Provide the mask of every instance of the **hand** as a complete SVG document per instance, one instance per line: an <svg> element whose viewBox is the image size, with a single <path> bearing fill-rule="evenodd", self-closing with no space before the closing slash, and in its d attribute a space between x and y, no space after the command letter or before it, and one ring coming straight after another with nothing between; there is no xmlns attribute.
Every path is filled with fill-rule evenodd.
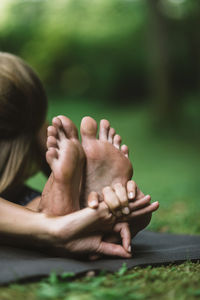
<svg viewBox="0 0 200 300"><path fill-rule="evenodd" d="M81 255L82 253L89 254L100 254L124 257L131 257L130 249L131 235L128 224L122 223L115 225L116 219L110 212L105 202L101 202L96 209L86 208L68 215L54 218L47 217L51 224L49 227L53 237L52 244L52 248L60 255ZM103 240L105 232L116 232L121 238L123 246L115 244L111 242L107 242ZM89 196L89 202L98 201L98 193L92 192Z"/></svg>
<svg viewBox="0 0 200 300"><path fill-rule="evenodd" d="M127 183L127 191L126 189L121 183L117 183L113 185L113 188L109 186L105 187L102 191L103 195L103 200L107 205L112 214L118 217L122 216L122 213L126 215L130 213L130 210L128 206L129 202L128 196L131 199L135 197L135 185L132 184L132 180ZM92 208L98 208L99 203L99 199L94 199L88 198L88 206Z"/></svg>
<svg viewBox="0 0 200 300"><path fill-rule="evenodd" d="M105 200L99 203L99 197L97 193L95 192L90 193L89 197L88 198L88 203L90 207L96 208L97 211L99 215L98 222L97 226L95 226L96 230L106 233L111 232L118 233L118 237L120 235L124 249L129 252L131 251L131 235L129 226L126 222L116 224L116 215L112 214L112 212L115 212L114 208L111 213L108 207L110 203L119 202L116 194L110 187L106 187L103 191L103 199ZM119 200L123 202L123 192L122 194L119 190ZM120 215L121 217L121 212ZM99 229L98 227L99 224Z"/></svg>
<svg viewBox="0 0 200 300"><path fill-rule="evenodd" d="M125 216L122 217L121 220L128 222L130 226L131 232L131 236L134 237L138 232L142 230L148 226L151 220L152 214L155 211L159 208L159 204L157 201L152 203L150 203L151 199L152 198L148 195L145 196L143 192L142 192L134 181L129 181L127 184L128 195L129 201L129 207L131 212L129 215Z"/></svg>
<svg viewBox="0 0 200 300"><path fill-rule="evenodd" d="M103 192L104 201L103 201L99 203L99 195L95 192L91 192L88 197L88 203L98 204L98 205L95 210L98 215L97 223L93 225L93 230L95 230L95 232L101 232L105 233L112 232L117 233L121 238L124 249L129 252L131 251L131 235L129 226L126 222L116 224L116 216L113 215L110 211L107 204L108 203L110 198L113 197L113 201L117 197L114 192L109 189L111 188L105 188Z"/></svg>
<svg viewBox="0 0 200 300"><path fill-rule="evenodd" d="M80 259L80 256L84 255L85 256L89 256L90 258L94 257L97 258L103 255L116 256L126 258L131 258L130 248L129 247L129 251L126 251L124 246L118 245L112 242L107 242L103 240L103 234L94 234L90 236L82 237L78 238L61 246L56 248L58 254L65 255L71 254L73 256L78 256ZM119 228L117 228L118 232Z"/></svg>
<svg viewBox="0 0 200 300"><path fill-rule="evenodd" d="M126 188L120 183L114 184L113 189L110 187L105 187L103 190L104 201L114 216L120 218L120 220L126 220L130 221L132 218L145 215L151 213L156 210L157 210L159 206L158 202L150 203L151 197L148 195L145 196L140 190L135 182L132 180L128 182ZM99 200L98 197L92 199L89 196L88 201L88 206L92 208L98 208L99 204Z"/></svg>
<svg viewBox="0 0 200 300"><path fill-rule="evenodd" d="M123 218L123 219L127 221L136 228L141 228L135 231L137 231L137 232L145 228L150 222L152 213L158 209L159 207L159 203L158 201L151 203L151 198L150 194L145 196L144 194L133 180L132 180L127 183L127 189L129 192L129 202L130 214Z"/></svg>
<svg viewBox="0 0 200 300"><path fill-rule="evenodd" d="M53 222L53 228L56 228L56 232L53 233L54 238L51 244L53 252L59 255L65 256L68 255L74 256L87 255L103 255L118 256L126 258L131 258L131 247L130 249L131 235L128 224L124 223L120 223L113 226L113 220L111 223L110 213L105 203L100 203L98 210L87 208L84 209L66 216L53 218L49 218L50 224ZM109 233L111 231L117 233L121 238L123 247L110 241L105 241L103 240L106 229ZM92 198L98 194L93 194Z"/></svg>

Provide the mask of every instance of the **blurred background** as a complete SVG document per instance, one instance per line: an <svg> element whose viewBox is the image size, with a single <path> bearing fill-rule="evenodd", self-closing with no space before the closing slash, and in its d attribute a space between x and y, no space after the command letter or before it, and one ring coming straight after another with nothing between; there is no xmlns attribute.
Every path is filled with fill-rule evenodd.
<svg viewBox="0 0 200 300"><path fill-rule="evenodd" d="M144 192L152 195L152 199L160 201L161 206L150 225L153 230L192 233L200 233L200 199L199 195L200 145L199 133L200 123L200 2L192 0L29 0L0 0L0 50L13 53L23 58L35 69L45 86L49 100L49 120L57 114L67 114L79 127L81 118L86 115L92 115L98 122L102 118L108 118L130 149L130 158L133 163L135 171L134 178ZM46 179L40 174L27 182L32 186L41 190Z"/></svg>

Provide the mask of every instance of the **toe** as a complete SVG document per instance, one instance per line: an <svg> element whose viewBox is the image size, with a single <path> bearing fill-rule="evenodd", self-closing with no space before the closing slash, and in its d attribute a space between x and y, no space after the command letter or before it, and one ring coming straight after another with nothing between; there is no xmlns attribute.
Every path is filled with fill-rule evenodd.
<svg viewBox="0 0 200 300"><path fill-rule="evenodd" d="M62 126L63 129L67 138L73 138L78 139L78 131L74 123L68 118L65 116L61 115L57 117L60 119Z"/></svg>
<svg viewBox="0 0 200 300"><path fill-rule="evenodd" d="M108 135L108 140L112 145L113 143L113 139L115 135L115 133L116 133L114 128L110 128Z"/></svg>
<svg viewBox="0 0 200 300"><path fill-rule="evenodd" d="M114 136L113 142L114 146L118 149L120 148L121 140L121 136L119 136L118 134Z"/></svg>
<svg viewBox="0 0 200 300"><path fill-rule="evenodd" d="M57 137L57 129L53 126L48 126L47 131L47 135L48 137L51 136Z"/></svg>
<svg viewBox="0 0 200 300"><path fill-rule="evenodd" d="M65 132L64 132L62 123L59 117L54 117L52 121L53 126L56 128L57 132L57 136L59 140L60 140L65 137Z"/></svg>
<svg viewBox="0 0 200 300"><path fill-rule="evenodd" d="M121 147L121 151L128 159L129 155L129 150L127 145L122 145Z"/></svg>
<svg viewBox="0 0 200 300"><path fill-rule="evenodd" d="M51 147L58 147L57 143L57 139L53 136L49 136L47 139L47 148L49 149Z"/></svg>
<svg viewBox="0 0 200 300"><path fill-rule="evenodd" d="M52 161L56 158L58 158L58 153L56 149L57 148L54 148L50 147L46 153L46 159L48 163L50 166L51 168Z"/></svg>
<svg viewBox="0 0 200 300"><path fill-rule="evenodd" d="M84 142L84 139L90 138L91 139L96 139L97 129L97 124L95 120L93 118L89 117L84 117L81 122L80 130L82 139L82 142Z"/></svg>
<svg viewBox="0 0 200 300"><path fill-rule="evenodd" d="M59 117L55 117L52 119L52 123L55 128L60 129L62 126L61 119L60 121Z"/></svg>
<svg viewBox="0 0 200 300"><path fill-rule="evenodd" d="M99 140L106 141L108 140L108 135L110 128L110 124L108 120L104 120L104 119L100 121L100 125L99 136Z"/></svg>

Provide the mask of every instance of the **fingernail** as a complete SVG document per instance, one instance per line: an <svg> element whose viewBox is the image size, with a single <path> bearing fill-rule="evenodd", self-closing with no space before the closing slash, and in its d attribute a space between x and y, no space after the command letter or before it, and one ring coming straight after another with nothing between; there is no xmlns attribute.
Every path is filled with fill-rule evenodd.
<svg viewBox="0 0 200 300"><path fill-rule="evenodd" d="M127 215L131 212L130 211L129 207L125 207L122 209L122 213L126 215Z"/></svg>
<svg viewBox="0 0 200 300"><path fill-rule="evenodd" d="M151 196L150 195L146 195L145 198L146 200L151 199Z"/></svg>
<svg viewBox="0 0 200 300"><path fill-rule="evenodd" d="M90 202L90 206L95 207L99 204L96 203L98 202L94 200Z"/></svg>
<svg viewBox="0 0 200 300"><path fill-rule="evenodd" d="M129 192L128 197L130 198L128 199L133 199L134 197L134 193L133 192Z"/></svg>
<svg viewBox="0 0 200 300"><path fill-rule="evenodd" d="M128 247L128 252L131 252L131 246Z"/></svg>

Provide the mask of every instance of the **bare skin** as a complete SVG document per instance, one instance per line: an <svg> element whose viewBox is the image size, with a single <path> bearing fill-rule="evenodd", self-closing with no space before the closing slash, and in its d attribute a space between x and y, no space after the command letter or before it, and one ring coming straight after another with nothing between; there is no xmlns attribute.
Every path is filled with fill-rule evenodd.
<svg viewBox="0 0 200 300"><path fill-rule="evenodd" d="M101 194L102 189L107 186L115 188L115 184L121 183L124 187L132 176L133 172L132 165L128 158L128 147L124 145L120 147L121 143L121 137L115 133L115 129L111 128L108 120L101 120L99 134L99 139L96 138L97 132L97 124L95 120L90 117L84 117L82 120L80 130L81 131L82 143L86 156L86 175L84 183L83 199L87 199L87 195L92 190L96 191ZM151 217L151 212L148 212L143 215L136 216L130 220L132 235L134 236L141 230L145 228L150 223ZM137 188L137 193L129 193L129 199L141 200L145 195ZM126 189L135 189L131 181ZM123 202L124 207L127 207L128 202L127 199ZM84 206L87 204L84 201Z"/></svg>
<svg viewBox="0 0 200 300"><path fill-rule="evenodd" d="M43 193L39 210L50 216L56 216L69 214L75 210L79 210L79 200L81 185L81 179L84 161L84 153L81 144L79 143L76 129L73 123L67 117L60 116L53 119L53 126L48 127L48 135L47 146L48 150L46 155L47 161L52 169L52 173L47 183ZM79 224L79 231L72 240L63 245L63 241L56 249L59 253L71 253L75 254L84 253L99 253L113 255L118 255L124 257L130 257L130 232L127 224L123 223L114 225L114 220L105 203L101 203L100 209L97 213L95 223L91 221L89 223L85 221L89 217L90 211L84 210L77 212L77 218L76 223ZM103 234L109 230L119 233L122 239L123 247L122 246L103 241ZM97 201L98 194L91 191L89 198ZM110 195L105 190L104 197L106 200ZM73 233L73 222L70 229ZM96 215L95 210L92 214ZM61 224L63 229L63 220Z"/></svg>
<svg viewBox="0 0 200 300"><path fill-rule="evenodd" d="M105 202L101 202L97 210L97 214L95 209L86 208L74 213L69 215L71 217L76 214L76 222L80 228L78 234L75 235L72 240L65 243L61 242L61 247L57 246L56 249L60 255L72 254L74 256L78 255L78 256L86 254L91 254L118 256L126 258L131 258L130 247L131 237L129 228L127 223L121 223L114 225L115 221L107 206ZM106 241L103 239L106 232L110 232L108 231L118 233L122 241L122 245L118 245L110 241ZM98 196L96 192L92 192L89 196L89 198L97 200ZM103 196L106 198L110 196L106 191ZM72 221L70 228L72 232L74 225ZM65 240L65 229L63 235L63 240ZM61 226L63 227L63 223Z"/></svg>
<svg viewBox="0 0 200 300"><path fill-rule="evenodd" d="M80 128L82 140L82 145L86 155L86 173L84 182L83 195L83 199L87 199L88 194L92 191L95 191L101 195L102 193L102 189L107 186L112 186L116 183L120 182L121 184L126 185L127 181L131 179L133 172L132 165L128 158L128 149L125 145L120 149L121 140L120 136L115 134L115 130L111 128L109 123L107 120L103 120L100 122L99 139L96 138L97 132L97 124L95 120L90 117L83 117ZM82 205L86 205L86 202Z"/></svg>
<svg viewBox="0 0 200 300"><path fill-rule="evenodd" d="M70 120L60 115L59 117L54 119L53 123L53 127L49 127L48 134L49 138L47 144L48 149L47 156L47 160L53 172L48 182L45 195L41 202L44 205L39 209L50 215L62 215L80 209L73 205L73 196L76 204L78 203L81 180L81 175L75 176L77 173L77 168L81 166L82 149L77 137L77 133L74 125ZM129 257L130 236L127 236L128 228L128 224L123 223L119 223L113 227L112 232L118 232L121 236L124 248L119 248L121 245L116 245L110 242L103 241L103 234L101 233L97 234L91 233L87 230L87 236L82 235L71 242L69 242L65 245L64 250L74 253L79 252L101 253L113 255L117 254L118 256ZM126 160L130 163L128 159L128 148L124 145L121 152L117 149L120 147L120 140L118 135L117 138L113 134L113 141L111 138L109 142L114 149L112 142L115 146L118 152L120 152L125 159L123 162L123 167ZM108 190L103 192L104 194L104 199L109 202L111 195ZM127 198L123 199L122 193L119 197L122 202L127 205ZM134 191L130 185L128 189L133 195ZM117 184L112 185L117 193L117 187L116 189ZM71 190L70 186L76 186L76 189ZM71 147L72 151L68 151L68 146ZM101 232L101 225L98 231ZM105 130L104 126L101 130ZM115 204L115 208L117 208L117 204ZM78 148L78 151L74 150ZM69 205L69 199L71 202Z"/></svg>
<svg viewBox="0 0 200 300"><path fill-rule="evenodd" d="M150 195L144 195L139 189L136 183L132 180L129 180L125 188L121 183L115 184L113 188L109 187L104 188L103 191L108 193L110 197L106 197L104 200L111 211L115 214L117 208L117 212L121 211L121 216L117 217L119 222L129 222L132 236L134 236L148 225L150 221L152 213L160 207L158 201L151 203L151 199ZM97 208L99 204L98 202L90 201L90 198L87 205L92 208ZM124 213L124 208L128 200L128 207L130 211L129 215ZM133 199L128 199L131 192Z"/></svg>
<svg viewBox="0 0 200 300"><path fill-rule="evenodd" d="M102 189L109 185L116 191L116 185L119 184L126 186L128 181L127 189L129 193L129 200L139 200L143 201L143 207L139 208L144 210L144 214L138 213L136 211L126 218L130 224L131 231L133 236L146 227L147 227L151 220L152 212L158 209L159 205L157 202L149 207L151 198L147 197L146 201L142 200L145 196L134 182L130 181L133 173L132 165L128 158L128 147L125 145L121 146L121 137L115 133L115 129L111 128L108 120L101 120L99 134L99 139L96 138L97 132L97 124L95 120L89 117L86 117L82 119L80 130L81 129L82 143L86 156L86 178L84 184L84 188L83 199L86 199L88 193L92 190L96 191L101 194ZM118 214L120 206L115 201L115 204L111 204L111 210L115 213L118 208ZM128 199L124 198L122 205L122 216L124 208L127 209L128 205ZM86 205L86 201L85 203L82 205ZM135 192L130 192L132 190Z"/></svg>
<svg viewBox="0 0 200 300"><path fill-rule="evenodd" d="M80 186L81 172L84 159L83 151L79 142L76 127L68 118L61 116L53 119L53 126L50 126L48 130L48 139L47 144L48 150L47 155L47 159L53 172L44 189L42 200L40 203L40 211L54 215L63 215L79 209L78 204ZM97 144L95 155L99 153L103 154L103 150L108 152L108 154L115 154L114 159L120 158L120 163L127 167L128 171L123 177L124 181L127 175L132 170L128 156L128 146L122 146L120 152L120 139L118 135L116 137L114 129L109 128L107 121L101 122L100 135L101 140L94 140L92 144L95 146L95 141ZM149 224L151 217L149 210L146 214L137 216L137 212L133 219L129 220L132 224L131 228L134 235ZM127 185L127 189L131 198L135 198L135 188L134 183L130 181ZM108 167L110 173L110 166L106 159L102 160L99 160L95 166L101 169L101 165ZM137 200L141 199L145 195L137 188ZM71 183L68 179L70 172L78 174L75 178L71 177ZM126 197L121 196L123 200L124 207L127 207L128 202ZM72 181L73 179L75 188L71 192ZM78 160L75 164L71 159L69 162L69 157L73 157L74 161ZM117 184L113 183L113 188L117 191ZM86 123L94 120L92 118L87 118ZM119 174L119 172L116 168L115 171L114 175ZM99 181L102 185L107 183ZM93 171L93 166L89 169ZM77 171L78 170L77 165L79 168L79 174ZM96 174L100 176L100 172ZM48 193L50 189L52 193ZM114 204L117 208L117 203Z"/></svg>
<svg viewBox="0 0 200 300"><path fill-rule="evenodd" d="M52 122L53 126L48 127L47 149L46 158L48 163L52 171L50 178L45 186L39 206L39 210L44 212L49 215L65 215L80 209L79 202L79 198L81 187L81 181L85 157L83 149L78 139L77 129L71 120L64 116L54 117Z"/></svg>

